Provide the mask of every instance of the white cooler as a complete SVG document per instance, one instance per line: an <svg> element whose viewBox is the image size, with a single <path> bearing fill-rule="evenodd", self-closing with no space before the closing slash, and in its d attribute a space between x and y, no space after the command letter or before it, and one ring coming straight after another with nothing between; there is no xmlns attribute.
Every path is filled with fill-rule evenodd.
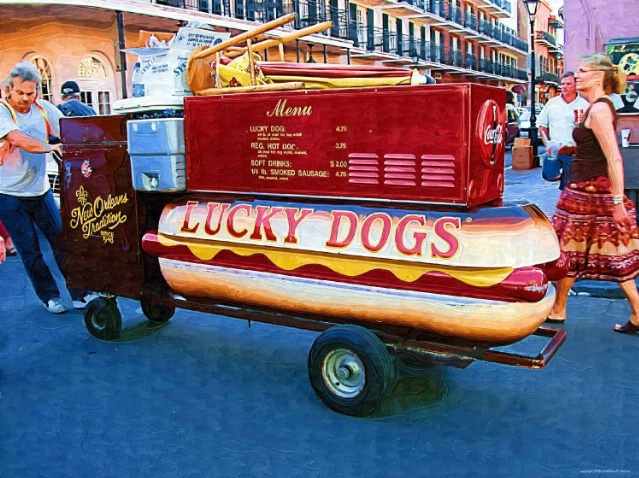
<svg viewBox="0 0 639 478"><path fill-rule="evenodd" d="M129 120L127 124L128 138L128 151L131 159L134 188L138 191L157 192L177 192L186 191L185 139L184 130L184 118L167 118L165 119L151 119Z"/></svg>

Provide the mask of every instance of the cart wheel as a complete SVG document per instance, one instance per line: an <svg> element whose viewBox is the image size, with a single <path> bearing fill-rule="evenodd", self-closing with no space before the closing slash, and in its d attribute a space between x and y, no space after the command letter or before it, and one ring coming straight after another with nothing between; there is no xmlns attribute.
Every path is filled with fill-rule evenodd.
<svg viewBox="0 0 639 478"><path fill-rule="evenodd" d="M119 338L122 327L122 321L121 314L114 299L98 298L91 301L86 308L84 312L84 319L85 325L90 333L97 338L103 340L115 340Z"/></svg>
<svg viewBox="0 0 639 478"><path fill-rule="evenodd" d="M330 408L342 414L359 417L370 417L378 410L384 396L394 382L395 372L392 360L384 344L374 333L360 326L345 325L333 327L322 333L314 342L308 355L308 366L310 382L318 397Z"/></svg>
<svg viewBox="0 0 639 478"><path fill-rule="evenodd" d="M167 322L171 319L175 312L175 307L173 306L162 304L151 304L145 301L140 301L141 307L144 314L150 322L158 323L163 324Z"/></svg>

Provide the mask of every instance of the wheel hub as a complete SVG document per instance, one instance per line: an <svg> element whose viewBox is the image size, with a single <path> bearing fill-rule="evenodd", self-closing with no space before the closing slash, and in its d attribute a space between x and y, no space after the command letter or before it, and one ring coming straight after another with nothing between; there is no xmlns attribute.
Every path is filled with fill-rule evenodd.
<svg viewBox="0 0 639 478"><path fill-rule="evenodd" d="M330 352L325 358L322 367L322 377L324 382L331 392L341 398L354 398L363 390L366 382L365 373L365 368L360 358L353 351L346 349L337 349Z"/></svg>

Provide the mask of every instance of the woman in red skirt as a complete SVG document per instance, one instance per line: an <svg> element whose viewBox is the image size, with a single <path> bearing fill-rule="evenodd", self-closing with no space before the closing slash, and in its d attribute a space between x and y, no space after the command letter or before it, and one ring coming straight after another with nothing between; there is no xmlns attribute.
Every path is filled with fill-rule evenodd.
<svg viewBox="0 0 639 478"><path fill-rule="evenodd" d="M566 318L566 306L568 294L576 278L583 278L618 282L631 305L631 314L627 324L613 328L617 333L634 334L639 331L639 294L634 280L639 274L639 230L637 226L635 206L624 194L624 174L622 157L616 140L617 113L607 94L623 91L625 80L607 56L599 53L582 59L576 78L577 89L591 104L580 123L574 128L573 137L576 143L576 153L570 169L568 185L559 198L553 222L562 249L569 261L569 276L558 282L556 302L548 318L548 322L564 322Z"/></svg>

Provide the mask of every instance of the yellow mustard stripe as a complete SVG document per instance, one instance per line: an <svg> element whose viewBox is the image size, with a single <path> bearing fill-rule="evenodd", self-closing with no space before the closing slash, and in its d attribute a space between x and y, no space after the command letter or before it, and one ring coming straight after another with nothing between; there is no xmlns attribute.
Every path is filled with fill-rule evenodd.
<svg viewBox="0 0 639 478"><path fill-rule="evenodd" d="M301 251L261 246L231 244L208 240L192 239L183 239L179 241L162 234L158 234L159 243L166 247L185 245L198 259L207 261L212 259L221 251L228 250L241 256L246 257L257 254L263 254L278 267L288 271L297 269L305 265L322 265L341 275L352 277L360 275L375 269L387 270L399 279L405 282L413 282L428 272L440 272L445 273L471 286L486 287L492 286L501 282L512 272L514 268L461 268L378 259L344 255Z"/></svg>

